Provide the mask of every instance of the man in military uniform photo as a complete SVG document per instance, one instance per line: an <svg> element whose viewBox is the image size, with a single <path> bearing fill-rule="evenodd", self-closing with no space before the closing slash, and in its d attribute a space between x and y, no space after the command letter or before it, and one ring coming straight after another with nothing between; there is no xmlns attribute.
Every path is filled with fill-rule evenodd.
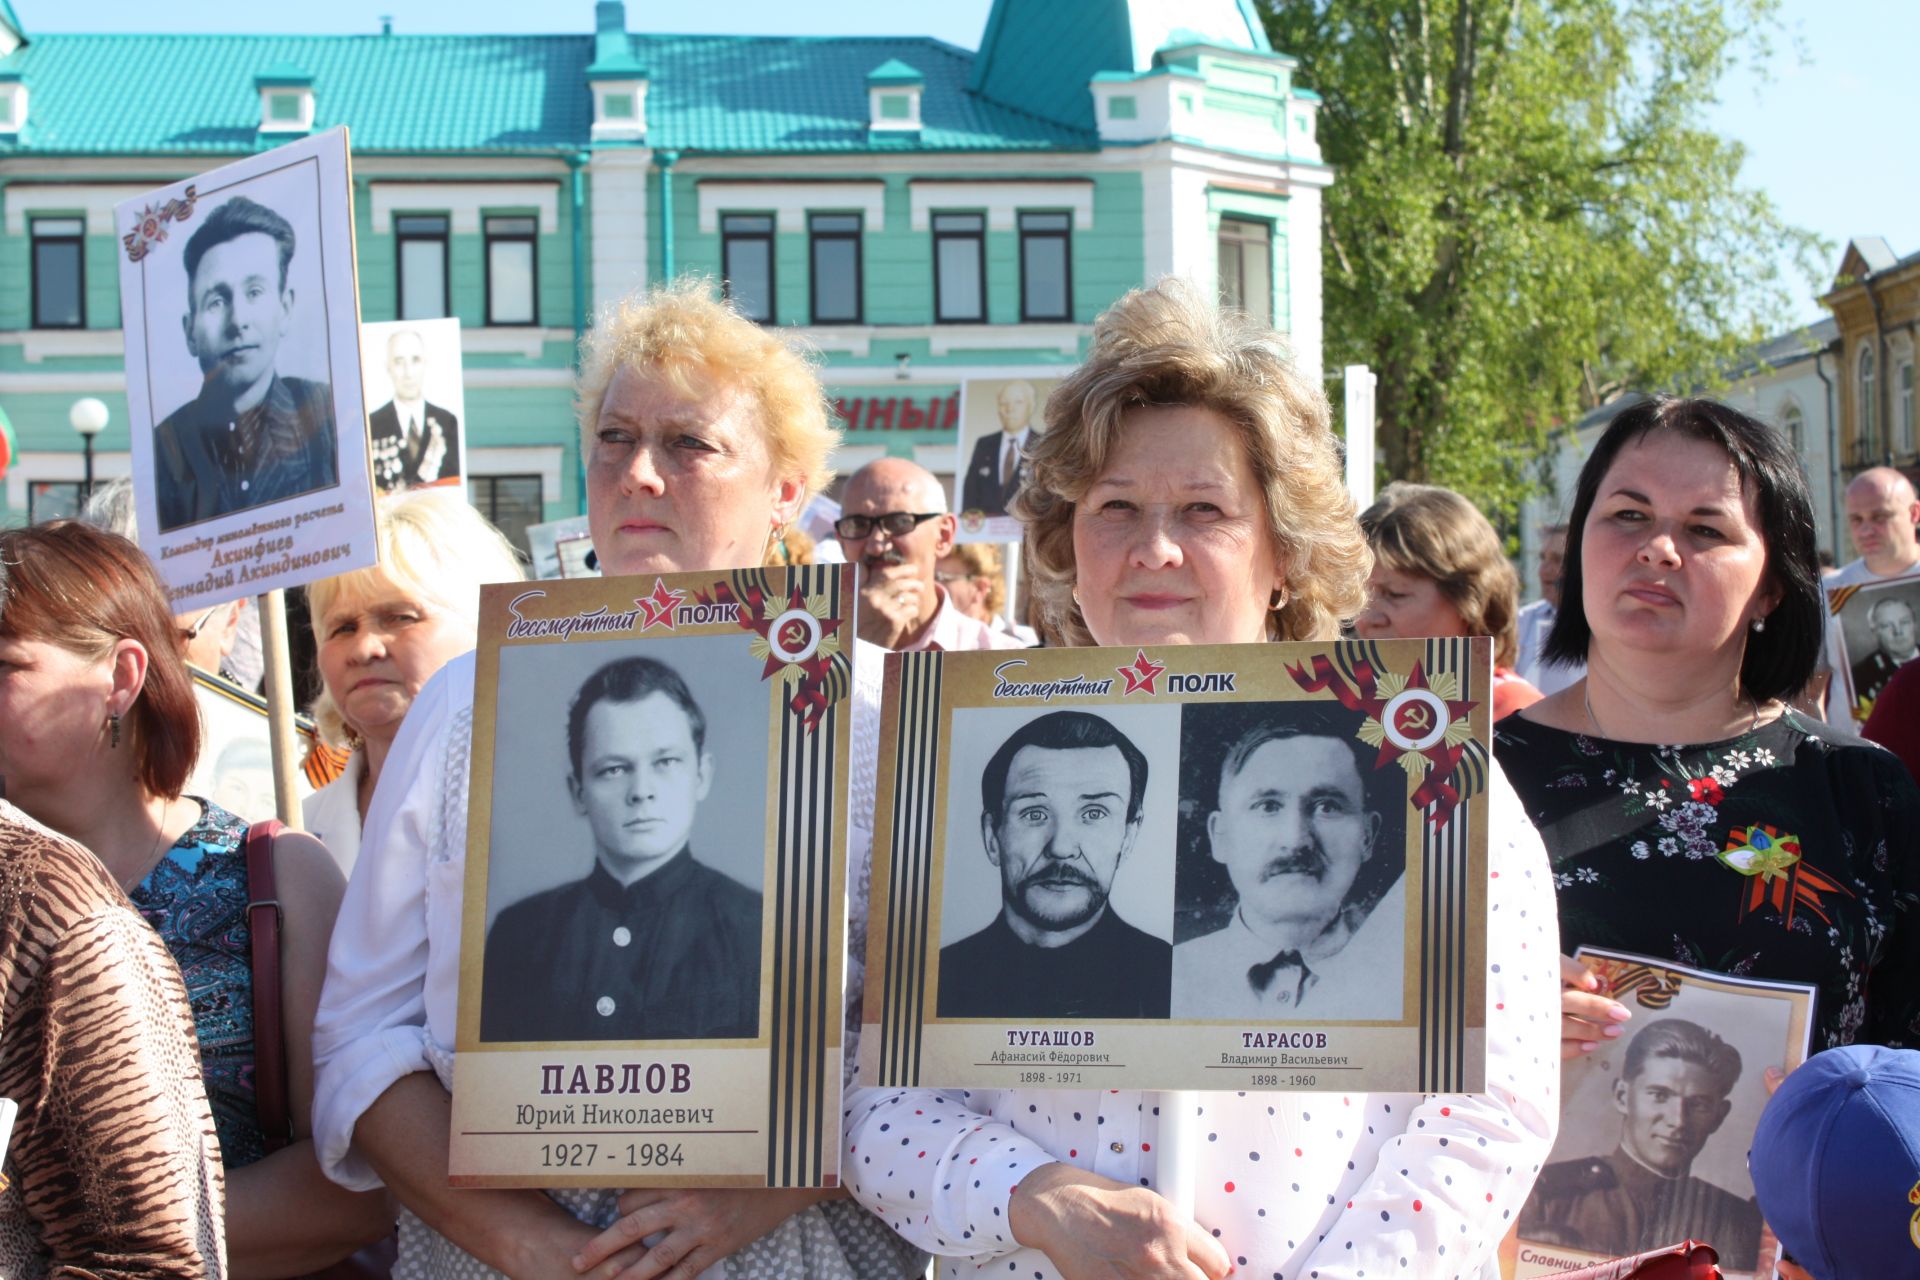
<svg viewBox="0 0 1920 1280"><path fill-rule="evenodd" d="M1870 706L1900 666L1920 656L1920 646L1917 642L1914 610L1910 602L1895 595L1876 600L1869 609L1867 620L1876 646L1851 667L1855 699Z"/></svg>
<svg viewBox="0 0 1920 1280"><path fill-rule="evenodd" d="M282 215L242 195L216 208L188 239L183 259L188 279L188 309L182 320L187 350L197 359L204 381L196 397L161 421L154 434L159 526L164 531L337 485L336 435L329 384L279 374L276 360L296 302L287 274L295 251L295 231Z"/></svg>
<svg viewBox="0 0 1920 1280"><path fill-rule="evenodd" d="M1739 1051L1693 1021L1665 1017L1642 1028L1627 1045L1622 1073L1614 1088L1615 1105L1622 1117L1618 1147L1608 1155L1547 1164L1519 1220L1519 1234L1530 1241L1612 1255L1633 1254L1693 1238L1711 1243L1728 1269L1750 1271L1757 1267L1763 1220L1755 1201L1693 1176L1689 1170L1711 1136L1721 1127L1733 1107L1728 1098L1743 1069Z"/></svg>
<svg viewBox="0 0 1920 1280"><path fill-rule="evenodd" d="M1031 420L1036 407L1037 392L1031 383L1019 378L1007 384L996 398L996 410L1002 429L976 441L963 483L962 510L981 512L990 517L1004 516L1024 477L1024 450L1032 434Z"/></svg>
<svg viewBox="0 0 1920 1280"><path fill-rule="evenodd" d="M576 812L587 819L595 844L595 865L586 878L532 895L503 909L488 932L482 982L482 1041L577 1041L753 1038L758 1030L763 895L695 858L688 842L698 809L713 784L714 756L706 747L706 718L677 671L652 658L628 657L604 665L584 682L568 710L569 792Z"/></svg>
<svg viewBox="0 0 1920 1280"><path fill-rule="evenodd" d="M460 472L457 415L425 399L427 364L425 341L417 331L405 329L392 333L387 342L387 369L394 397L369 414L375 484L382 494L458 479Z"/></svg>
<svg viewBox="0 0 1920 1280"><path fill-rule="evenodd" d="M987 859L1000 873L1002 909L988 926L941 949L937 1007L940 1017L1025 1018L1165 1018L1168 1011L1171 945L1121 919L1109 901L1113 880L1139 835L1148 766L1143 752L1107 720L1084 712L1058 710L1026 723L1002 744L983 771L981 829Z"/></svg>

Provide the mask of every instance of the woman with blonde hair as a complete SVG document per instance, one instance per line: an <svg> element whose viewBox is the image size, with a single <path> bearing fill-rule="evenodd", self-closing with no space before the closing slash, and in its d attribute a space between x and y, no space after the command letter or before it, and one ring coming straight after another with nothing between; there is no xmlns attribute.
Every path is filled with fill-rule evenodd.
<svg viewBox="0 0 1920 1280"><path fill-rule="evenodd" d="M1354 621L1355 632L1365 638L1488 636L1494 640L1493 716L1497 720L1540 699L1542 694L1513 670L1517 657L1518 576L1503 554L1498 535L1484 515L1462 495L1439 486L1394 481L1359 518L1376 558L1369 582L1369 605Z"/></svg>
<svg viewBox="0 0 1920 1280"><path fill-rule="evenodd" d="M1188 1136L1195 1197L1190 1220L1158 1191L1171 1171L1157 1096L1129 1090L861 1090L849 1099L843 1171L855 1196L910 1240L940 1256L941 1277L1220 1277L1235 1269L1262 1275L1364 1274L1433 1277L1480 1273L1529 1188L1556 1130L1556 936L1544 852L1501 776L1491 777L1489 910L1508 925L1488 939L1486 1093L1477 1095L1203 1093ZM1267 640L1330 640L1362 604L1371 557L1355 519L1325 396L1292 366L1277 335L1240 314L1219 312L1191 286L1172 281L1127 295L1097 322L1088 361L1048 398L1046 431L1030 449L1028 478L1016 501L1045 627L1071 645L1245 644ZM1217 976L1266 999L1274 964ZM950 1176L975 1161L992 1180Z"/></svg>
<svg viewBox="0 0 1920 1280"><path fill-rule="evenodd" d="M315 1034L318 1086L315 1119L322 1165L345 1186L388 1186L402 1205L398 1275L414 1278L632 1276L685 1280L704 1273L761 1280L874 1280L920 1273L914 1251L837 1191L705 1189L453 1189L448 1184L450 1101L463 913L474 658L463 654L422 688L388 753L383 780L367 813L361 857L341 911ZM824 481L835 442L824 395L810 365L775 335L714 298L704 282L687 282L625 300L604 314L584 340L576 390L592 541L606 574L625 575L757 567Z"/></svg>
<svg viewBox="0 0 1920 1280"><path fill-rule="evenodd" d="M525 577L518 557L507 540L454 489L422 488L382 498L377 511L380 564L309 584L307 594L323 689L311 710L327 743L352 751L342 775L303 802L305 825L349 873L358 855L362 824L388 752L415 695L448 660L474 648L477 636L479 587L484 583L515 581Z"/></svg>

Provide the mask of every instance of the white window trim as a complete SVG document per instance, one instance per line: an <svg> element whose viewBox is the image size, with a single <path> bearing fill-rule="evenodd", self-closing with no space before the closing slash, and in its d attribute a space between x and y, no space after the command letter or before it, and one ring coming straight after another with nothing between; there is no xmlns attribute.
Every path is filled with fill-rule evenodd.
<svg viewBox="0 0 1920 1280"><path fill-rule="evenodd" d="M884 231L885 182L867 181L825 183L751 182L701 182L697 186L699 205L699 227L701 234L718 234L721 212L773 211L779 234L805 233L807 212L818 210L858 210L863 216L863 231L876 232Z"/></svg>
<svg viewBox="0 0 1920 1280"><path fill-rule="evenodd" d="M569 328L531 328L515 326L490 329L483 327L463 327L461 331L461 348L464 353L516 355L528 359L537 359L543 355L546 344L554 342L573 342L575 333Z"/></svg>
<svg viewBox="0 0 1920 1280"><path fill-rule="evenodd" d="M874 132L916 132L922 129L921 105L922 99L922 86L914 84L869 87L870 130ZM901 95L908 97L908 116L898 119L882 117L882 101L884 97Z"/></svg>
<svg viewBox="0 0 1920 1280"><path fill-rule="evenodd" d="M541 497L544 504L561 501L561 480L565 451L559 446L511 446L469 449L467 457L466 473L469 478L505 475L539 474L541 482Z"/></svg>
<svg viewBox="0 0 1920 1280"><path fill-rule="evenodd" d="M496 183L430 182L396 182L375 180L369 184L374 232L392 235L394 212L444 212L449 216L451 233L477 235L482 231L482 212L510 208L533 207L538 212L540 234L549 235L557 232L559 187L557 182Z"/></svg>
<svg viewBox="0 0 1920 1280"><path fill-rule="evenodd" d="M5 228L8 235L27 236L29 216L43 210L67 211L78 209L84 211L87 235L116 235L115 206L152 190L156 184L46 184L12 183L4 188Z"/></svg>
<svg viewBox="0 0 1920 1280"><path fill-rule="evenodd" d="M0 122L0 134L18 134L28 119L29 101L28 87L23 83L16 81L0 84L0 96L9 100L11 105L10 117L4 122Z"/></svg>
<svg viewBox="0 0 1920 1280"><path fill-rule="evenodd" d="M19 343L24 363L41 364L48 358L100 357L119 356L125 351L122 330L65 329L29 330L0 332L0 345Z"/></svg>
<svg viewBox="0 0 1920 1280"><path fill-rule="evenodd" d="M1066 209L1074 215L1073 231L1080 232L1094 229L1092 178L1041 182L909 182L911 229L916 232L928 231L933 211L986 210L989 231L1014 231L1017 226L1017 213L1023 210L1045 210Z"/></svg>
<svg viewBox="0 0 1920 1280"><path fill-rule="evenodd" d="M263 85L259 87L260 113L258 132L265 134L292 133L308 133L312 131L315 117L315 97L312 87L292 85ZM271 98L282 94L298 94L300 109L295 120L276 120L271 115Z"/></svg>
<svg viewBox="0 0 1920 1280"><path fill-rule="evenodd" d="M85 478L85 461L83 451L28 451L22 452L5 477L7 504L12 511L24 513L28 504L28 486L36 482L82 482ZM129 452L96 451L94 455L95 483L131 475L131 457Z"/></svg>
<svg viewBox="0 0 1920 1280"><path fill-rule="evenodd" d="M646 131L646 103L649 81L645 79L597 81L592 84L594 116L589 135L594 141L637 141L644 138ZM631 95L634 103L634 115L622 118L607 116L606 101L610 95Z"/></svg>

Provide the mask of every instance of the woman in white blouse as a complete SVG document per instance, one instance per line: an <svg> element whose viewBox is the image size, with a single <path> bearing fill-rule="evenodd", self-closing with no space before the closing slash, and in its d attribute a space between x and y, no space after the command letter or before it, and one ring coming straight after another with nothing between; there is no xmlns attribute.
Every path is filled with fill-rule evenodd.
<svg viewBox="0 0 1920 1280"><path fill-rule="evenodd" d="M517 1279L631 1276L639 1280L689 1280L702 1273L760 1280L874 1280L920 1274L923 1258L838 1190L455 1190L448 1186L450 1095L459 971L474 660L467 654L452 661L422 689L395 740L366 818L362 851L336 926L314 1039L317 1070L314 1128L323 1168L349 1187L388 1185L402 1204L398 1277L453 1280L509 1274ZM603 569L617 576L756 566L824 480L835 437L818 379L800 356L693 282L625 301L601 316L586 342L576 387L592 538Z"/></svg>
<svg viewBox="0 0 1920 1280"><path fill-rule="evenodd" d="M323 688L311 710L325 741L352 750L343 775L302 802L304 823L349 874L358 855L363 820L394 738L420 689L447 661L474 648L478 618L478 589L483 583L517 581L525 576L511 544L454 489L418 489L383 498L377 509L380 564L312 583L306 590Z"/></svg>
<svg viewBox="0 0 1920 1280"><path fill-rule="evenodd" d="M1199 1094L1193 1123L1197 1193L1190 1221L1154 1190L1162 1171L1158 1094L1127 1091L862 1089L848 1099L843 1176L856 1197L909 1239L938 1255L941 1277L1222 1277L1231 1269L1267 1278L1478 1275L1487 1267L1547 1154L1556 1128L1559 971L1553 893L1543 849L1502 775L1492 771L1485 1095L1462 1096L1363 1094ZM1029 479L1016 500L1045 626L1065 644L1141 645L1328 638L1363 605L1371 558L1346 492L1326 398L1292 369L1277 336L1236 314L1219 314L1191 288L1168 282L1124 297L1098 322L1088 362L1049 397L1046 430L1030 448Z"/></svg>

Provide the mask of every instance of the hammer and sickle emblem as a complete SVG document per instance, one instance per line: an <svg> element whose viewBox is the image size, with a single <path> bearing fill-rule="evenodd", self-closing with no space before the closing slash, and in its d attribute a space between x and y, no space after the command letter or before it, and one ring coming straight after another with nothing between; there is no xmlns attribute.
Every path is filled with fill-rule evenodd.
<svg viewBox="0 0 1920 1280"><path fill-rule="evenodd" d="M796 621L788 624L782 631L782 646L789 651L797 651L806 643L808 636L806 628Z"/></svg>
<svg viewBox="0 0 1920 1280"><path fill-rule="evenodd" d="M1402 729L1418 733L1423 733L1432 727L1432 713L1424 703L1415 703L1402 709L1400 716Z"/></svg>

